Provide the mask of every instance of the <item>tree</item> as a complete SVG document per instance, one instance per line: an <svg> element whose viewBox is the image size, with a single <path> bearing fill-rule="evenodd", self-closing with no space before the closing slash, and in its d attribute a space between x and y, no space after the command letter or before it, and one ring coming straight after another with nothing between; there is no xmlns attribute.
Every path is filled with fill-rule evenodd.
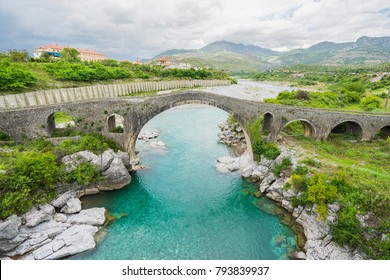
<svg viewBox="0 0 390 280"><path fill-rule="evenodd" d="M60 53L60 59L61 61L72 62L79 62L81 61L79 57L80 53L76 49L72 48L64 48Z"/></svg>
<svg viewBox="0 0 390 280"><path fill-rule="evenodd" d="M7 55L12 62L27 62L29 57L28 54L28 52L24 49L20 51L19 51L15 49L11 49L13 50L8 50Z"/></svg>

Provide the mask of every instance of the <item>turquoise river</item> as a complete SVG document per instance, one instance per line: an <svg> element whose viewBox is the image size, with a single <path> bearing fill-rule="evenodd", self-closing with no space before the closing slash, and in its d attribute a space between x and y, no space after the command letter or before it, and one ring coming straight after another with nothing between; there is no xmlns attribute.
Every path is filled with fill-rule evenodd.
<svg viewBox="0 0 390 280"><path fill-rule="evenodd" d="M156 129L161 133L157 140L166 143L166 148L152 148L149 143L138 140L137 149L140 153L141 162L146 168L133 173L131 184L120 190L82 198L84 207L106 207L109 212L122 217L108 226L95 249L83 254L76 255L70 259L109 259L113 260L174 259L186 260L197 259L286 259L289 252L296 250L296 237L289 228L282 223L279 217L264 212L257 205L264 203L275 207L272 202L249 195L254 189L252 184L245 181L237 173L221 174L215 168L216 158L230 154L229 148L218 142L218 125L227 119L227 113L219 109L205 106L182 106L162 113L151 120L144 128L150 130Z"/></svg>

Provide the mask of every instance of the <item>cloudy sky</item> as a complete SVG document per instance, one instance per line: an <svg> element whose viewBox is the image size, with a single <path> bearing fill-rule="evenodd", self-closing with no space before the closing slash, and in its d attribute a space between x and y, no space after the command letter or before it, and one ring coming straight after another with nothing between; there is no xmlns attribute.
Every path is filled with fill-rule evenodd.
<svg viewBox="0 0 390 280"><path fill-rule="evenodd" d="M0 0L0 51L11 49L27 49L31 54L35 47L50 43L55 43L96 50L105 53L111 58L132 60L138 58L149 58L163 51L173 48L199 48L217 40L227 40L237 43L252 44L276 50L285 50L308 46L323 41L343 42L352 41L363 35L374 37L381 36L390 36L390 0L385 0Z"/></svg>

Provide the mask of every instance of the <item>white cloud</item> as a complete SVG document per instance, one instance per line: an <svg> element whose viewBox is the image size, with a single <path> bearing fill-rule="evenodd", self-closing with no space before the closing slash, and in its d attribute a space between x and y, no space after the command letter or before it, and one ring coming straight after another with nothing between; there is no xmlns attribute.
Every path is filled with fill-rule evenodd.
<svg viewBox="0 0 390 280"><path fill-rule="evenodd" d="M150 57L170 48L198 48L217 40L229 40L241 43L252 44L275 49L288 49L308 46L325 40L338 42L353 41L362 36L390 36L390 5L387 0L347 0L343 1L333 0L217 0L166 0L162 1L152 0L73 0L58 0L54 1L44 0L0 0L0 51L12 48L25 48L32 52L34 47L48 43L58 43L95 49L117 59L129 59Z"/></svg>

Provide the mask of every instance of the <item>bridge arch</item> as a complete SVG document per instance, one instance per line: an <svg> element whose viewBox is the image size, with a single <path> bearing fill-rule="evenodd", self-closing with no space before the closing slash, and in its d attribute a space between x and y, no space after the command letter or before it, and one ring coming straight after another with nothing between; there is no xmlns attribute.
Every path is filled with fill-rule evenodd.
<svg viewBox="0 0 390 280"><path fill-rule="evenodd" d="M349 119L351 120L343 120L339 121L334 125L333 126L327 135L326 139L327 138L333 134L343 134L349 136L353 136L355 139L360 140L363 138L364 133L363 129L363 125L359 122L355 120Z"/></svg>
<svg viewBox="0 0 390 280"><path fill-rule="evenodd" d="M274 115L272 113L268 112L266 112L263 116L263 121L262 132L265 134L269 134L271 132L274 120Z"/></svg>
<svg viewBox="0 0 390 280"><path fill-rule="evenodd" d="M287 128L295 123L295 124L300 123L302 128L302 134L306 137L316 138L317 132L317 131L314 124L310 121L306 119L295 119L286 123L282 128L279 133L287 129Z"/></svg>
<svg viewBox="0 0 390 280"><path fill-rule="evenodd" d="M76 125L76 119L72 112L68 111L70 110L65 110L61 109L63 110L59 110L51 111L46 117L46 129L50 136L56 129L64 129L67 127L75 127ZM58 118L63 118L68 120L63 123L64 125L59 124L56 120Z"/></svg>
<svg viewBox="0 0 390 280"><path fill-rule="evenodd" d="M386 138L390 137L390 124L384 126L380 129L379 130L376 134L377 137L379 138L388 139Z"/></svg>
<svg viewBox="0 0 390 280"><path fill-rule="evenodd" d="M107 117L108 132L111 133L123 133L124 131L124 118L122 115L115 113L113 113Z"/></svg>
<svg viewBox="0 0 390 280"><path fill-rule="evenodd" d="M0 127L0 142L7 141L13 141L13 137L5 130Z"/></svg>
<svg viewBox="0 0 390 280"><path fill-rule="evenodd" d="M136 160L135 147L139 134L144 126L152 119L161 113L169 109L189 104L202 104L221 109L227 113L232 115L243 129L244 134L247 145L247 151L250 156L253 156L252 147L252 142L250 134L246 131L245 127L246 119L232 110L232 109L225 105L212 100L191 99L186 100L174 102L160 106L154 107L154 109L148 112L147 117L138 118L138 123L133 127L132 132L126 130L125 137L125 143L126 151L130 153L131 160ZM125 122L125 128L126 126L126 121L132 116L127 116Z"/></svg>

